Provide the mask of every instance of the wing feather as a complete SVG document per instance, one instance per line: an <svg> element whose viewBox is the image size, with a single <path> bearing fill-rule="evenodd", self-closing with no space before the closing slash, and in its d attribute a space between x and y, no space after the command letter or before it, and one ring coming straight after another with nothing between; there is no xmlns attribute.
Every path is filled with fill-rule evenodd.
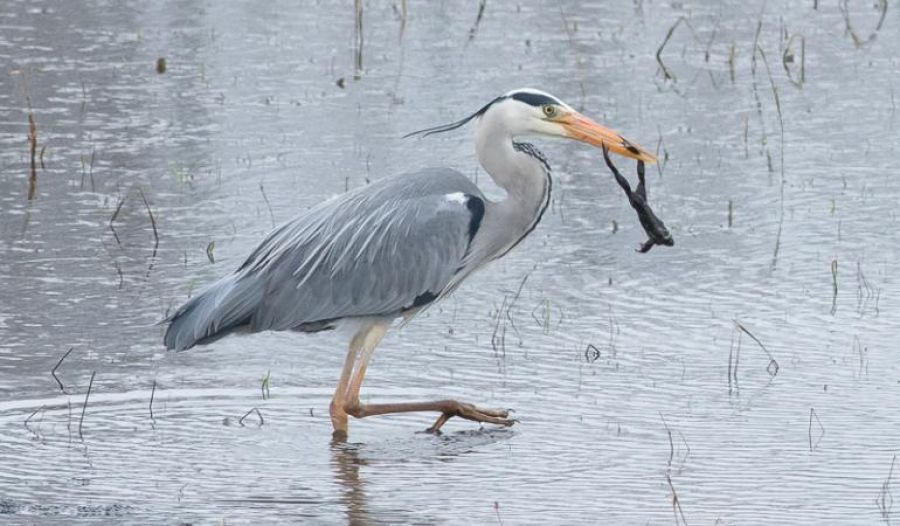
<svg viewBox="0 0 900 526"><path fill-rule="evenodd" d="M239 279L258 281L265 291L252 313L250 323L252 330L285 330L307 323L346 317L398 314L414 305L418 298L441 296L463 263L469 245L472 214L466 204L466 199L482 199L475 186L456 171L427 172L428 177L408 177L365 190L313 210L276 231L249 257ZM450 199L447 195L461 192L465 199ZM444 184L435 184L434 177L446 177Z"/></svg>

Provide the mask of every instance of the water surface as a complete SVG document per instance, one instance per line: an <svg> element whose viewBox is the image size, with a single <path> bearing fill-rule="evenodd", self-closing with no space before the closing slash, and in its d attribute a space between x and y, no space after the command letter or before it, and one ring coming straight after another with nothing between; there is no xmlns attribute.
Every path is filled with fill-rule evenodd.
<svg viewBox="0 0 900 526"><path fill-rule="evenodd" d="M0 446L0 515L14 523L132 522L137 523L672 524L674 495L691 524L772 524L875 523L891 519L892 460L900 445L900 366L896 346L900 297L896 175L900 38L897 11L865 3L642 2L616 7L588 2L487 3L477 24L477 5L444 2L365 6L361 68L356 67L353 9L345 2L220 4L196 2L8 2L0 17ZM400 139L407 132L464 117L500 93L524 85L545 89L653 150L666 160L648 178L651 203L675 235L676 247L634 253L643 236L637 219L604 167L600 152L575 143L537 141L555 169L553 204L538 229L515 251L470 279L452 297L385 339L362 388L364 400L395 401L451 397L515 410L520 423L508 430L452 420L441 437L421 434L433 415L386 416L351 422L351 444L332 447L327 407L348 343L340 334L238 336L178 354L164 351L158 321L206 283L235 268L269 229L309 206L380 177L431 165L455 166L498 196L475 160L470 129L421 141ZM34 114L43 156L34 201L28 202L28 107ZM263 400L261 384L269 374L271 395Z"/></svg>

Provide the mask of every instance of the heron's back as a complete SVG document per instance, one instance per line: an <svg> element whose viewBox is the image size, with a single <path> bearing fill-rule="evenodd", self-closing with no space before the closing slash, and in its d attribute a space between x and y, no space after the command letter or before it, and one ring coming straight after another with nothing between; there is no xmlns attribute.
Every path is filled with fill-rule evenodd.
<svg viewBox="0 0 900 526"><path fill-rule="evenodd" d="M166 348L182 350L214 339L237 329L261 330L319 330L330 327L335 320L351 317L378 316L392 317L423 306L444 294L466 262L467 251L484 215L484 200L478 188L461 173L445 168L423 170L385 179L327 201L303 213L272 231L235 272L219 280L179 308L170 318L165 340Z"/></svg>

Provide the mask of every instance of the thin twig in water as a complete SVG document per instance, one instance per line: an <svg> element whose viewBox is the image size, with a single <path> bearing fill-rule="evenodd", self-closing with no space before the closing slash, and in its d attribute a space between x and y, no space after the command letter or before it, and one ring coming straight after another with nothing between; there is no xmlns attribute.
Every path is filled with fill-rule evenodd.
<svg viewBox="0 0 900 526"><path fill-rule="evenodd" d="M355 24L355 47L354 51L355 63L355 73L354 78L358 80L361 76L363 65L363 46L364 42L363 29L363 0L354 0Z"/></svg>
<svg viewBox="0 0 900 526"><path fill-rule="evenodd" d="M730 48L728 61L730 77L732 84L736 83L735 82L735 61L736 47L734 43L732 43Z"/></svg>
<svg viewBox="0 0 900 526"><path fill-rule="evenodd" d="M116 241L119 246L121 246L121 242L117 232L114 227L114 223L122 208L127 197L120 198L114 211L108 222L109 227L113 234Z"/></svg>
<svg viewBox="0 0 900 526"><path fill-rule="evenodd" d="M72 431L71 427L72 417L72 411L71 398L67 398L67 425L68 441L71 446Z"/></svg>
<svg viewBox="0 0 900 526"><path fill-rule="evenodd" d="M65 358L73 351L74 347L70 347L59 360L56 364L51 370L51 374L58 384L61 391L65 392L64 386L57 376L56 371L60 366Z"/></svg>
<svg viewBox="0 0 900 526"><path fill-rule="evenodd" d="M831 270L833 281L833 294L831 312L832 316L836 314L837 307L838 283L837 279L838 275L838 264L835 258L831 263Z"/></svg>
<svg viewBox="0 0 900 526"><path fill-rule="evenodd" d="M810 453L816 448L823 437L825 433L825 429L820 420L814 408L810 408L809 424L808 435L809 443L809 447ZM813 439L813 419L816 422L821 432L814 444Z"/></svg>
<svg viewBox="0 0 900 526"><path fill-rule="evenodd" d="M731 394L733 390L732 384L733 380L732 366L733 364L733 354L735 341L734 336L735 331L732 331L731 344L730 342L728 361L727 377L729 394Z"/></svg>
<svg viewBox="0 0 900 526"><path fill-rule="evenodd" d="M670 454L667 462L666 475L671 475L673 466L672 465L676 455L676 451L674 445L674 435L666 420L661 412L658 413L664 425L668 438L670 449ZM686 450L683 457L679 456L680 466L677 471L680 472L683 468L687 460L691 453L691 449L682 432L675 430L678 432L681 442Z"/></svg>
<svg viewBox="0 0 900 526"><path fill-rule="evenodd" d="M507 305L507 296L504 295L501 305L497 313L494 328L492 335L491 342L495 355L502 350L502 356L506 356L505 349L505 341L506 325L502 323L502 332L501 329L501 321L503 318L503 312Z"/></svg>
<svg viewBox="0 0 900 526"><path fill-rule="evenodd" d="M797 87L802 87L805 80L805 37L801 34L793 34L788 40L782 54L782 64L789 80ZM792 47L795 39L799 39L800 45L800 68L799 79L795 79L788 65L796 60L795 54Z"/></svg>
<svg viewBox="0 0 900 526"><path fill-rule="evenodd" d="M677 80L673 73L671 73L665 65L662 59L661 54L671 38L675 30L682 22L686 22L685 17L679 17L669 29L665 37L656 52L656 58L661 71L663 74L665 80L670 80L675 83Z"/></svg>
<svg viewBox="0 0 900 526"><path fill-rule="evenodd" d="M268 209L270 217L273 229L276 225L275 217L273 211L273 210L265 192L264 187L262 183L260 183L259 186L261 192L265 203Z"/></svg>
<svg viewBox="0 0 900 526"><path fill-rule="evenodd" d="M263 400L270 398L271 373L271 370L268 370L266 375L262 378L261 389L261 395Z"/></svg>
<svg viewBox="0 0 900 526"><path fill-rule="evenodd" d="M849 9L849 0L843 0L839 2L839 8L844 18L847 32L851 37L856 48L862 47L875 39L877 34L881 29L885 20L888 7L888 0L878 0L878 5L880 16L875 28L865 40L861 39L854 30L851 23Z"/></svg>
<svg viewBox="0 0 900 526"><path fill-rule="evenodd" d="M682 524L687 526L687 522L682 509L680 502L672 482L669 473L666 474L666 479L671 492L672 492L672 502L673 512L675 517L675 521L676 525ZM680 522L678 521L680 516Z"/></svg>
<svg viewBox="0 0 900 526"><path fill-rule="evenodd" d="M254 407L242 416L239 420L239 424L244 428L244 420L251 414L255 412L259 418L258 425L260 428L264 424L264 420L262 415L258 408Z"/></svg>
<svg viewBox="0 0 900 526"><path fill-rule="evenodd" d="M776 376L780 368L778 363L773 356L757 337L750 332L743 324L736 320L734 320L735 325L743 332L747 334L750 338L754 340L766 354L770 360L770 361L766 369L772 377Z"/></svg>
<svg viewBox="0 0 900 526"><path fill-rule="evenodd" d="M563 10L562 2L558 4L559 11L563 25L564 30L567 36L568 41L570 46L574 45L573 44L573 39L571 30L567 19Z"/></svg>
<svg viewBox="0 0 900 526"><path fill-rule="evenodd" d="M675 452L674 447L673 435L662 413L659 411L659 415L664 425L668 438L670 448L670 452L669 457L667 463L667 477L671 470L672 464L674 457Z"/></svg>
<svg viewBox="0 0 900 526"><path fill-rule="evenodd" d="M96 150L92 147L89 166L89 178L91 185L91 191L94 192L95 190L95 182L93 176L93 170L95 159Z"/></svg>
<svg viewBox="0 0 900 526"><path fill-rule="evenodd" d="M763 61L771 87L778 117L780 137L780 174L781 178L779 190L780 192L780 206L778 226L775 245L773 253L772 268L776 267L779 253L784 221L784 195L786 183L784 167L784 124L783 117L778 90L776 86L765 54L762 48L757 45L756 49L759 53Z"/></svg>
<svg viewBox="0 0 900 526"><path fill-rule="evenodd" d="M96 371L93 371L90 380L87 392L85 398L79 423L78 430L79 438L83 441L83 423L93 383L95 377Z"/></svg>
<svg viewBox="0 0 900 526"><path fill-rule="evenodd" d="M738 371L742 338L743 332L735 326L732 336L729 352L728 376L729 395L734 391L739 390ZM735 332L737 336L735 337Z"/></svg>
<svg viewBox="0 0 900 526"><path fill-rule="evenodd" d="M29 109L28 116L28 121L29 125L28 138L30 161L29 184L27 198L29 201L35 199L37 182L36 161L37 133L36 123L34 119L33 112Z"/></svg>
<svg viewBox="0 0 900 526"><path fill-rule="evenodd" d="M856 351L859 363L858 370L858 377L862 378L864 374L868 377L868 367L867 356L868 348L863 346L858 336L855 334L852 348Z"/></svg>
<svg viewBox="0 0 900 526"><path fill-rule="evenodd" d="M762 26L762 18L760 17L757 24L751 56L751 87L760 123L761 135L761 145L766 148L767 141L767 137L765 124L756 76L757 64L757 48ZM745 145L745 158L749 157L748 139L749 123L749 118L745 123L744 139Z"/></svg>
<svg viewBox="0 0 900 526"><path fill-rule="evenodd" d="M532 317L543 330L545 334L549 334L551 330L551 316L552 314L550 300L545 297L532 311ZM556 327L558 327L562 322L564 314L561 308L557 307L557 310L559 314L559 319L557 320ZM539 318L536 313L540 307L543 307L543 319Z"/></svg>
<svg viewBox="0 0 900 526"><path fill-rule="evenodd" d="M888 476L882 484L880 495L875 499L883 518L889 525L889 519L891 512L893 501L892 495L890 489L890 485L896 458L896 453L892 458Z"/></svg>
<svg viewBox="0 0 900 526"><path fill-rule="evenodd" d="M154 237L154 248L152 256L155 258L159 244L159 236L156 221L145 195L141 189L138 190L147 211L151 224Z"/></svg>
<svg viewBox="0 0 900 526"><path fill-rule="evenodd" d="M43 418L43 412L46 406L42 405L36 409L25 419L24 423L24 427L30 432L35 435L36 440L41 440L42 437L39 432L40 426L39 424L37 432L29 427L30 420L39 412L41 412L41 422Z"/></svg>
<svg viewBox="0 0 900 526"><path fill-rule="evenodd" d="M658 133L658 140L655 153L659 160L656 164L660 178L664 175L664 171L669 159L669 153L666 147L661 129L658 125L657 129Z"/></svg>
<svg viewBox="0 0 900 526"><path fill-rule="evenodd" d="M116 288L121 289L124 285L124 275L122 270L117 260L113 258L111 260L119 278L118 287Z"/></svg>
<svg viewBox="0 0 900 526"><path fill-rule="evenodd" d="M159 238L156 221L146 197L141 189L138 190L147 211L151 224L154 237L154 246L147 272L148 278L153 268L154 262L156 257L159 245Z"/></svg>
<svg viewBox="0 0 900 526"><path fill-rule="evenodd" d="M408 13L408 0L401 0L400 5L400 20L399 39L402 40L404 33L406 25Z"/></svg>
<svg viewBox="0 0 900 526"><path fill-rule="evenodd" d="M584 353L586 362L591 363L596 362L601 356L601 352L596 346L590 343L586 347Z"/></svg>
<svg viewBox="0 0 900 526"><path fill-rule="evenodd" d="M469 41L473 40L476 34L481 21L483 17L486 5L486 0L479 0L478 10L474 24L470 30L468 39Z"/></svg>
<svg viewBox="0 0 900 526"><path fill-rule="evenodd" d="M155 425L155 419L153 411L153 404L155 397L155 393L157 385L156 379L154 379L152 386L150 399L148 409L149 407L149 414L151 419L151 423Z"/></svg>
<svg viewBox="0 0 900 526"><path fill-rule="evenodd" d="M522 292L524 286L530 274L528 271L523 278L516 292L513 297L508 303L506 309L506 318L513 329L517 337L519 337L521 343L521 338L519 334L519 331L513 319L511 314L511 310L514 305L519 298Z"/></svg>

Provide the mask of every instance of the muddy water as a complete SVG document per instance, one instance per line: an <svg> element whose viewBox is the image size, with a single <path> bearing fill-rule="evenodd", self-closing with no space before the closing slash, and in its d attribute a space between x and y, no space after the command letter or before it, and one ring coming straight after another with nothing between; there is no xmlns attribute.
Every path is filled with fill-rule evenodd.
<svg viewBox="0 0 900 526"><path fill-rule="evenodd" d="M668 524L683 518L693 524L776 524L874 523L891 519L893 457L900 446L900 389L897 200L900 21L892 5L884 17L869 3L784 3L640 2L617 9L588 2L508 4L489 2L476 26L477 6L449 1L408 6L365 5L361 70L356 65L353 10L344 3L219 5L178 2L106 3L8 2L0 14L0 508L2 522L63 524L110 521L138 523L569 523ZM407 169L442 164L459 168L497 195L474 159L470 129L422 141L400 140L404 133L464 116L503 91L522 86L542 87L660 153L667 161L649 172L650 199L675 236L676 246L635 254L644 235L597 152L581 145L538 141L555 170L554 201L542 224L520 248L474 277L451 298L386 339L370 367L363 397L376 402L452 397L517 410L518 425L508 430L453 421L441 437L421 434L431 415L406 415L351 422L351 444L333 448L326 408L347 344L340 335L269 334L227 339L180 354L164 352L157 321L205 283L232 269L273 225L328 197ZM37 198L28 203L28 105L38 127ZM661 55L664 73L653 55L677 22Z"/></svg>

